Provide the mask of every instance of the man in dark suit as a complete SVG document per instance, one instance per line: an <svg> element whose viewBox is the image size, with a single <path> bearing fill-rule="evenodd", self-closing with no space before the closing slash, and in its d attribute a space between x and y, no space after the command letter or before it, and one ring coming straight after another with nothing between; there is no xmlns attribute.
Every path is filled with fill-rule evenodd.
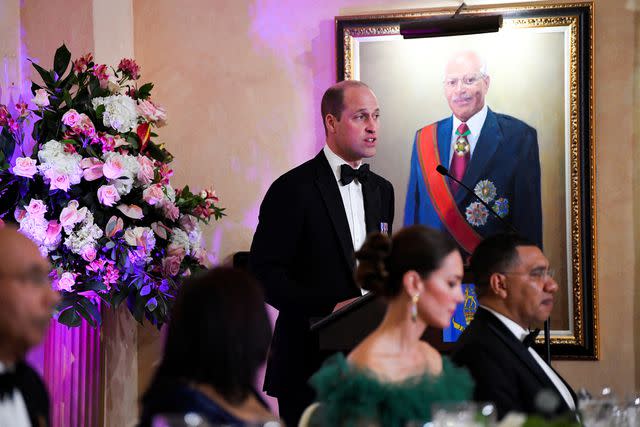
<svg viewBox="0 0 640 427"><path fill-rule="evenodd" d="M382 230L390 233L394 210L393 186L386 180L370 171L362 159L374 156L376 152L379 112L378 100L367 86L357 81L343 81L329 88L323 96L321 109L326 135L326 145L314 158L286 173L272 184L261 205L258 225L251 248L250 267L264 285L267 302L279 311L270 350L264 388L270 395L278 397L280 415L288 425L295 425L304 408L314 400L313 391L307 383L308 379L320 366L322 358L310 331L310 319L321 318L331 313L336 303L362 295L353 278L355 263L354 250L359 249L367 233Z"/></svg>
<svg viewBox="0 0 640 427"><path fill-rule="evenodd" d="M576 409L576 396L568 383L530 347L539 330L529 333L529 328L541 323L549 317L553 306L554 295L558 288L547 259L539 248L526 239L516 235L503 233L489 237L479 244L471 258L471 265L480 306L473 320L460 337L451 356L455 363L468 368L476 384L474 398L479 401L490 401L496 403L500 419L509 412L552 414L556 415Z"/></svg>
<svg viewBox="0 0 640 427"><path fill-rule="evenodd" d="M470 188L495 211L523 235L542 248L542 223L539 156L536 130L522 121L507 115L495 113L484 103L490 82L485 63L475 52L460 52L453 56L446 66L444 85L445 95L453 115L421 129L416 133L412 154L411 168L405 207L404 225L421 224L448 231L467 253L471 253L484 236L506 231L504 225L470 194L451 179L442 176L434 170L439 163L448 167L451 174Z"/></svg>
<svg viewBox="0 0 640 427"><path fill-rule="evenodd" d="M40 343L49 325L53 309L60 299L59 294L52 289L48 274L51 268L47 260L43 257L35 244L12 227L0 228L0 292L0 370L0 425L23 426L49 426L49 398L45 387L39 376L24 360L26 353L32 348Z"/></svg>

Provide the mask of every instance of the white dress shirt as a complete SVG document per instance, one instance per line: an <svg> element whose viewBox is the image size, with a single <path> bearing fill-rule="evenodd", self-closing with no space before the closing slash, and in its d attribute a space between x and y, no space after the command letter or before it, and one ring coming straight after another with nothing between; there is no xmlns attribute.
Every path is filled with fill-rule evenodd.
<svg viewBox="0 0 640 427"><path fill-rule="evenodd" d="M366 228L364 202L361 183L356 179L346 185L342 185L340 181L340 168L342 164L349 164L336 154L325 144L323 151L335 176L342 200L350 231L352 244L355 252L360 249L366 237ZM361 290L363 296L367 291ZM361 161L358 168L362 165Z"/></svg>
<svg viewBox="0 0 640 427"><path fill-rule="evenodd" d="M575 402L570 392L564 383L553 370L540 356L531 346L527 349L536 362L542 369L554 385L559 393L565 401L568 406L571 410L575 410L576 406ZM480 306L495 315L513 334L518 340L522 341L530 333L517 323L505 316L488 307L482 305Z"/></svg>
<svg viewBox="0 0 640 427"><path fill-rule="evenodd" d="M482 109L470 118L466 123L470 133L466 138L470 145L470 158L473 157L474 150L478 140L481 131L487 116L488 108L486 104L485 104ZM454 151L455 143L458 138L456 131L462 121L453 114L453 122L449 160L449 164L450 166Z"/></svg>
<svg viewBox="0 0 640 427"><path fill-rule="evenodd" d="M13 391L13 395L0 399L0 427L31 427L31 426L24 398L18 389ZM0 362L0 374L4 373L9 370L4 363Z"/></svg>

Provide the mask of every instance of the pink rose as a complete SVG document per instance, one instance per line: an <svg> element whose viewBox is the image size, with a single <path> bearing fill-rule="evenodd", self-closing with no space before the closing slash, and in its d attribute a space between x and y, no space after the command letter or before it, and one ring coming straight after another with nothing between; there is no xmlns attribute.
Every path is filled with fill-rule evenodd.
<svg viewBox="0 0 640 427"><path fill-rule="evenodd" d="M149 187L143 191L143 200L150 205L155 205L159 203L164 200L165 196L162 185L160 184L154 184Z"/></svg>
<svg viewBox="0 0 640 427"><path fill-rule="evenodd" d="M15 165L13 168L13 172L15 175L30 178L37 172L36 164L36 160L28 157L17 157Z"/></svg>
<svg viewBox="0 0 640 427"><path fill-rule="evenodd" d="M69 176L65 174L60 173L54 169L49 169L45 172L45 176L50 180L50 190L52 191L56 189L59 189L63 191L68 192L70 185Z"/></svg>
<svg viewBox="0 0 640 427"><path fill-rule="evenodd" d="M50 105L49 99L49 95L46 89L37 89L35 92L35 96L32 100L32 101L36 106L41 107L45 107Z"/></svg>
<svg viewBox="0 0 640 427"><path fill-rule="evenodd" d="M29 205L25 207L28 214L33 217L44 217L44 215L47 211L47 207L42 200L32 199L29 204Z"/></svg>
<svg viewBox="0 0 640 427"><path fill-rule="evenodd" d="M140 155L136 159L139 165L139 170L137 175L137 179L144 184L147 185L153 182L155 175L154 164L152 160L145 156Z"/></svg>
<svg viewBox="0 0 640 427"><path fill-rule="evenodd" d="M103 185L98 189L97 194L99 200L103 205L108 206L113 206L116 202L120 200L120 195L119 195L115 186L111 185Z"/></svg>
<svg viewBox="0 0 640 427"><path fill-rule="evenodd" d="M102 177L103 175L103 163L98 159L94 157L90 158L83 158L80 163L80 165L83 170L83 178L88 181L93 181Z"/></svg>
<svg viewBox="0 0 640 427"><path fill-rule="evenodd" d="M103 168L103 173L106 178L111 179L115 179L123 176L124 167L120 158L116 156L113 156L104 163Z"/></svg>
<svg viewBox="0 0 640 427"><path fill-rule="evenodd" d="M87 245L82 249L81 254L82 257L85 261L90 262L94 261L96 257L97 253L96 249L95 247L91 245Z"/></svg>
<svg viewBox="0 0 640 427"><path fill-rule="evenodd" d="M76 224L84 220L85 219L87 210L85 208L78 210L79 204L77 200L71 200L68 204L61 212L60 217L60 222L62 226L66 229L71 228Z"/></svg>
<svg viewBox="0 0 640 427"><path fill-rule="evenodd" d="M181 260L180 258L174 256L170 256L162 259L162 270L165 275L174 276L178 274L180 268Z"/></svg>
<svg viewBox="0 0 640 427"><path fill-rule="evenodd" d="M75 278L73 274L69 272L64 272L61 276L58 281L58 287L57 285L58 290L63 290L69 292L73 291L72 290L73 285L75 285Z"/></svg>
<svg viewBox="0 0 640 427"><path fill-rule="evenodd" d="M56 220L49 220L44 241L45 245L51 245L56 243L61 233L62 225Z"/></svg>
<svg viewBox="0 0 640 427"><path fill-rule="evenodd" d="M75 109L71 109L65 113L62 118L62 122L66 125L70 127L73 127L77 125L80 121L81 120L80 115Z"/></svg>
<svg viewBox="0 0 640 427"><path fill-rule="evenodd" d="M170 243L167 247L167 253L169 256L176 257L180 259L184 258L186 254L186 249L181 245L174 243Z"/></svg>

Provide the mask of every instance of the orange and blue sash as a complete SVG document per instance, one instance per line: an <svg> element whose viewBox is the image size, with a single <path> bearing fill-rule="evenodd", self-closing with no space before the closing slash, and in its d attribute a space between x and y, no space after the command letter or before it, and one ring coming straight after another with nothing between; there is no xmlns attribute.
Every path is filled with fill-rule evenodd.
<svg viewBox="0 0 640 427"><path fill-rule="evenodd" d="M441 164L437 142L437 123L422 128L418 133L417 140L417 152L424 181L434 208L442 222L452 236L466 252L472 253L482 239L467 221L459 210L444 176L436 172L436 167Z"/></svg>

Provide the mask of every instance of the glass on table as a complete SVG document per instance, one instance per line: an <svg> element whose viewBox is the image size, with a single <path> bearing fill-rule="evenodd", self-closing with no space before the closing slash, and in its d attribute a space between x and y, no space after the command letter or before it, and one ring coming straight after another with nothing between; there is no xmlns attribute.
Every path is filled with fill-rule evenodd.
<svg viewBox="0 0 640 427"><path fill-rule="evenodd" d="M489 427L495 425L497 417L497 412L495 407L492 403L486 402L439 402L432 405L432 427Z"/></svg>

